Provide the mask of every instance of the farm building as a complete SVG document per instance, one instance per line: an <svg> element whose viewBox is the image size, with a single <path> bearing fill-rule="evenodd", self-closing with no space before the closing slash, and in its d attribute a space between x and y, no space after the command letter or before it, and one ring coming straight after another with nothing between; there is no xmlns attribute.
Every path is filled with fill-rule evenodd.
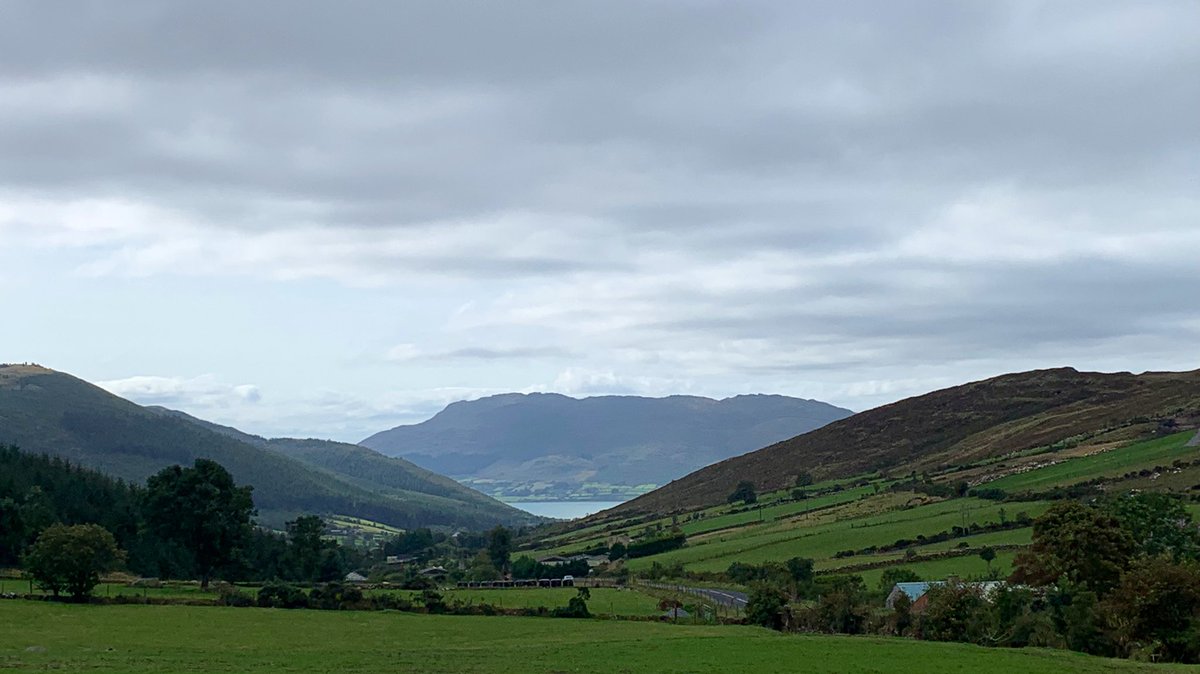
<svg viewBox="0 0 1200 674"><path fill-rule="evenodd" d="M433 566L420 570L419 575L429 578L445 578L448 574L445 568L438 566Z"/></svg>
<svg viewBox="0 0 1200 674"><path fill-rule="evenodd" d="M353 571L345 575L344 580L351 583L360 583L365 582L368 580L366 576Z"/></svg>
<svg viewBox="0 0 1200 674"><path fill-rule="evenodd" d="M911 610L916 613L923 611L928 603L928 592L931 588L943 586L948 582L958 582L954 578L950 581L911 582L897 583L889 594L886 600L887 609L893 609L895 603L902 594L907 596L911 603ZM968 587L978 589L985 599L989 599L994 592L1006 584L1002 581L989 581L962 584Z"/></svg>

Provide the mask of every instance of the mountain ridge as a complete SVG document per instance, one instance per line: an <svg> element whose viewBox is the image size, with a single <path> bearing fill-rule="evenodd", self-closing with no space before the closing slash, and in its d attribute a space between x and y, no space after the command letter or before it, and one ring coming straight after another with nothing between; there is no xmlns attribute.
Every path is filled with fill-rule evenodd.
<svg viewBox="0 0 1200 674"><path fill-rule="evenodd" d="M475 400L451 403L427 421L380 431L359 443L391 456L401 456L421 466L508 496L540 494L553 500L586 493L599 500L630 495L629 491L640 486L662 484L685 472L844 417L852 412L823 402L771 394L744 394L718 400L699 396L679 395L657 398L623 395L576 398L556 393L504 393Z"/></svg>
<svg viewBox="0 0 1200 674"><path fill-rule="evenodd" d="M1006 374L924 394L868 410L817 429L701 469L608 511L610 515L638 512L655 513L719 503L743 480L753 481L759 490L786 489L799 473L810 473L819 479L843 477L876 470L891 473L922 472L1062 442L1120 442L1154 433L1160 424L1200 423L1200 372L1096 373L1065 367Z"/></svg>

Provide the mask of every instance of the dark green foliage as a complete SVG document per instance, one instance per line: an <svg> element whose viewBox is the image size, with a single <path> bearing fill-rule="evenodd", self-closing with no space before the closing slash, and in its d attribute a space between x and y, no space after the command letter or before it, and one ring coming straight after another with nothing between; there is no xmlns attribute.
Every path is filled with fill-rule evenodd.
<svg viewBox="0 0 1200 674"><path fill-rule="evenodd" d="M921 613L918 628L922 638L937 641L958 641L976 643L983 643L990 630L990 613L988 605L977 587L956 583L929 588L926 609Z"/></svg>
<svg viewBox="0 0 1200 674"><path fill-rule="evenodd" d="M487 552L489 558L494 568L501 573L505 572L509 566L510 557L513 547L512 532L503 526L497 526L490 531Z"/></svg>
<svg viewBox="0 0 1200 674"><path fill-rule="evenodd" d="M788 601L787 594L779 587L765 583L758 583L751 587L745 609L745 614L747 622L772 629L782 629L785 619L785 611Z"/></svg>
<svg viewBox="0 0 1200 674"><path fill-rule="evenodd" d="M254 511L250 487L238 487L229 473L218 463L205 459L197 459L192 469L173 466L162 470L148 480L143 503L147 524L164 539L175 542L191 552L196 563L202 587L206 587L214 571L232 560L236 550L244 544L250 533L250 518Z"/></svg>
<svg viewBox="0 0 1200 674"><path fill-rule="evenodd" d="M554 566L542 564L528 556L520 556L511 563L511 574L514 579L520 579L524 580L546 578L559 578L566 575L571 575L577 577L586 577L590 570L586 560L581 560Z"/></svg>
<svg viewBox="0 0 1200 674"><path fill-rule="evenodd" d="M276 608L291 609L306 608L310 605L308 598L302 589L293 585L276 581L266 583L260 589L257 596L257 606L265 608Z"/></svg>
<svg viewBox="0 0 1200 674"><path fill-rule="evenodd" d="M309 580L316 580L319 572L323 542L321 536L324 529L324 522L318 516L303 516L287 523L286 527L288 540L295 567L302 579Z"/></svg>
<svg viewBox="0 0 1200 674"><path fill-rule="evenodd" d="M94 524L72 525L54 524L44 530L26 555L25 566L41 588L52 592L55 597L66 591L77 601L86 599L97 584L101 573L115 569L123 560L124 554L119 550L112 534L102 527Z"/></svg>
<svg viewBox="0 0 1200 674"><path fill-rule="evenodd" d="M797 584L806 584L812 581L814 573L814 560L806 558L793 557L789 559L785 562L785 566L792 581Z"/></svg>
<svg viewBox="0 0 1200 674"><path fill-rule="evenodd" d="M989 546L981 549L979 553L980 558L987 563L988 567L989 577L994 577L991 564L995 560L996 556L995 549Z"/></svg>
<svg viewBox="0 0 1200 674"><path fill-rule="evenodd" d="M893 612L888 620L887 627L891 634L897 636L905 636L909 634L913 624L913 619L911 608L912 603L907 594L901 593L894 602L893 607Z"/></svg>
<svg viewBox="0 0 1200 674"><path fill-rule="evenodd" d="M625 544L619 541L611 546L608 553L608 557L610 561L616 561L624 558L627 554L627 548Z"/></svg>
<svg viewBox="0 0 1200 674"><path fill-rule="evenodd" d="M1097 593L1082 586L1066 582L1047 589L1046 600L1056 632L1061 635L1063 645L1068 649L1096 655L1112 656L1116 654L1116 646L1106 632Z"/></svg>
<svg viewBox="0 0 1200 674"><path fill-rule="evenodd" d="M1062 579L1102 595L1117 584L1121 572L1127 567L1136 547L1133 539L1115 518L1099 510L1073 502L1057 503L1033 522L1033 546L1016 557L1016 568L1011 578L1012 582L1043 586L1053 584Z"/></svg>
<svg viewBox="0 0 1200 674"><path fill-rule="evenodd" d="M820 631L849 634L861 634L865 629L870 608L865 603L865 586L861 577L856 575L829 577L827 587L823 590L815 610L816 625Z"/></svg>
<svg viewBox="0 0 1200 674"><path fill-rule="evenodd" d="M256 604L255 599L248 594L231 585L223 584L218 589L219 599L222 605L232 607L250 607Z"/></svg>
<svg viewBox="0 0 1200 674"><path fill-rule="evenodd" d="M1167 558L1147 558L1136 561L1123 576L1120 585L1104 600L1104 608L1119 645L1126 655L1136 655L1138 650L1148 650L1148 654L1160 660L1192 663L1200 661L1200 565L1193 561L1175 562Z"/></svg>
<svg viewBox="0 0 1200 674"><path fill-rule="evenodd" d="M884 592L890 592L893 587L898 583L911 582L918 582L923 579L915 572L907 568L899 567L897 568L889 568L883 571L880 577L879 585L879 589Z"/></svg>
<svg viewBox="0 0 1200 674"><path fill-rule="evenodd" d="M757 496L754 483L749 481L742 481L737 486L734 491L730 493L726 500L730 505L740 501L747 505L757 502Z"/></svg>
<svg viewBox="0 0 1200 674"><path fill-rule="evenodd" d="M445 601L442 594L433 589L424 589L421 594L421 600L423 605L428 613L440 614L445 612L447 608Z"/></svg>
<svg viewBox="0 0 1200 674"><path fill-rule="evenodd" d="M1006 499L1008 495L1003 489L983 487L979 487L974 489L969 490L968 495L979 498L998 501L1002 501Z"/></svg>
<svg viewBox="0 0 1200 674"><path fill-rule="evenodd" d="M120 548L131 549L138 534L137 489L132 486L94 472L76 467L61 459L21 452L15 447L0 447L0 564L15 564L41 530L54 523L75 524L95 523L114 533Z"/></svg>
<svg viewBox="0 0 1200 674"><path fill-rule="evenodd" d="M429 528L419 528L404 532L394 537L384 544L384 553L390 555L415 555L419 557L428 552L430 548L446 540L446 536L442 534L434 534Z"/></svg>
<svg viewBox="0 0 1200 674"><path fill-rule="evenodd" d="M1105 510L1112 515L1131 536L1141 554L1149 556L1169 555L1175 559L1195 559L1200 553L1200 535L1190 513L1180 500L1166 494L1146 492L1119 497L1107 504Z"/></svg>
<svg viewBox="0 0 1200 674"><path fill-rule="evenodd" d="M590 590L584 586L578 589L576 596L569 599L567 607L561 607L554 609L553 614L555 617L568 618L587 618L591 617L586 601L590 599Z"/></svg>
<svg viewBox="0 0 1200 674"><path fill-rule="evenodd" d="M28 454L11 447L0 447L0 564L16 565L39 532L53 524L99 524L114 535L118 547L126 552L126 568L142 576L166 578L195 578L199 567L191 549L177 541L161 538L153 527L148 526L147 493L143 489L70 464L60 458ZM319 518L309 516L292 521L290 538L255 528L244 537L233 555L217 567L216 573L231 580L261 581L276 578L308 582L340 579L348 569L362 565L362 552L320 538L321 524ZM433 536L426 530L409 535L407 540L432 540Z"/></svg>
<svg viewBox="0 0 1200 674"><path fill-rule="evenodd" d="M658 554L683 547L686 542L686 536L681 532L674 532L666 536L662 536L645 540L634 541L627 546L627 557L631 559Z"/></svg>
<svg viewBox="0 0 1200 674"><path fill-rule="evenodd" d="M311 589L309 596L309 607L327 610L351 609L356 607L365 599L362 590L358 587L337 582L331 582Z"/></svg>

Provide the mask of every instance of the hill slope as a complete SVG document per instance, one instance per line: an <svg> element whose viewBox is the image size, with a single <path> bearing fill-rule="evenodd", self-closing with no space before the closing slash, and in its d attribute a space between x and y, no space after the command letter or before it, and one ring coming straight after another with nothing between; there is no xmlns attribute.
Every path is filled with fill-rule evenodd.
<svg viewBox="0 0 1200 674"><path fill-rule="evenodd" d="M415 466L377 455L362 460L373 462L374 481L354 476L359 467L342 476L332 465L346 463L336 457L370 452L364 449L330 443L314 443L329 452L312 451L313 441L269 441L161 409L141 407L71 376L36 366L0 366L0 443L12 443L27 451L53 454L117 477L139 482L168 464L189 464L198 457L212 458L228 468L239 483L253 485L255 502L264 521L278 524L282 519L302 513L345 514L407 528L436 525L479 527L528 519L526 514ZM288 456L293 453L307 454L307 462ZM325 452L335 458L313 458ZM292 450L297 446L309 447L306 451Z"/></svg>
<svg viewBox="0 0 1200 674"><path fill-rule="evenodd" d="M502 394L474 401L453 403L425 423L394 428L366 438L361 444L392 456L403 456L424 467L512 496L538 494L559 498L577 494L585 483L604 485L619 494L636 485L662 484L691 470L846 417L851 412L822 402L767 395L740 396L723 400L686 396L659 398L604 396L578 399L556 394Z"/></svg>
<svg viewBox="0 0 1200 674"><path fill-rule="evenodd" d="M1068 440L1099 443L1131 439L1151 433L1163 422L1200 420L1200 372L1128 374L1085 373L1064 368L1007 375L934 392L863 412L808 433L708 467L625 504L608 513L665 512L722 502L741 480L753 480L760 490L787 488L798 473L807 471L821 478L841 477L878 470L899 474L951 466Z"/></svg>

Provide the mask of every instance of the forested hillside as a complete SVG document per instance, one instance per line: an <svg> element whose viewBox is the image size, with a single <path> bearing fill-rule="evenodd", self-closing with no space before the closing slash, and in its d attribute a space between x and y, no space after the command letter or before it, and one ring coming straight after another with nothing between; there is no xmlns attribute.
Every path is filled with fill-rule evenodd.
<svg viewBox="0 0 1200 674"><path fill-rule="evenodd" d="M261 445L158 410L143 408L69 375L34 366L0 366L0 442L16 445L27 451L52 454L122 479L140 482L163 467L174 464L188 465L197 458L211 458L229 469L239 483L252 485L261 519L277 524L301 514L342 514L377 521L404 528L436 525L480 528L529 518L524 513L461 487L452 493L445 480L425 479L427 472L414 473L414 492L402 494L351 482L327 470L319 469Z"/></svg>

